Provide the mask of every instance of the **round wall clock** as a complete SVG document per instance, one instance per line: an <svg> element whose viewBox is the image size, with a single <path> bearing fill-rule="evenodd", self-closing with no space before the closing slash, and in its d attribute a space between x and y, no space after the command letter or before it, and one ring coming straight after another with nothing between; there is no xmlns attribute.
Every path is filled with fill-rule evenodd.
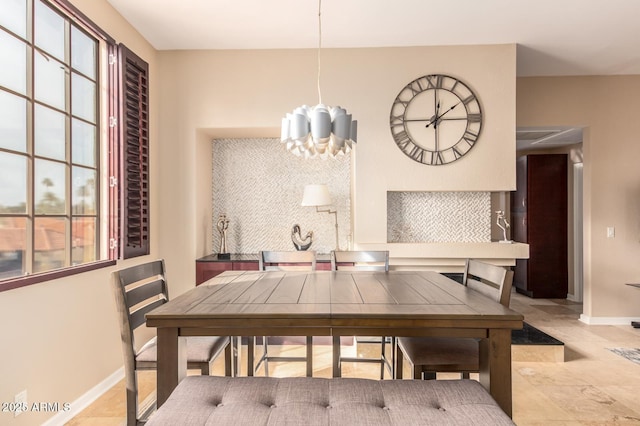
<svg viewBox="0 0 640 426"><path fill-rule="evenodd" d="M390 127L395 143L410 158L418 162L429 165L439 165L451 163L466 155L477 142L482 126L482 111L477 95L463 82L456 78L441 74L432 74L415 79L402 89L393 103L390 115Z"/></svg>

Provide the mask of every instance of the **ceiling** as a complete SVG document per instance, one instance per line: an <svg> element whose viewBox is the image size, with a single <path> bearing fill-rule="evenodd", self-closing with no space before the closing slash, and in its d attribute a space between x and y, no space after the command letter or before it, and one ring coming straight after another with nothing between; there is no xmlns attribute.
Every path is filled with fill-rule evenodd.
<svg viewBox="0 0 640 426"><path fill-rule="evenodd" d="M493 44L517 43L517 76L640 74L640 0L342 0L323 0L322 5L322 47L368 47ZM312 0L108 0L157 50L188 49L239 49L318 48L318 1Z"/></svg>
<svg viewBox="0 0 640 426"><path fill-rule="evenodd" d="M582 143L583 131L581 127L546 126L548 127L521 127L516 130L516 150L527 150L546 149L553 148L565 145L572 145Z"/></svg>
<svg viewBox="0 0 640 426"><path fill-rule="evenodd" d="M439 0L323 0L322 5L322 48L496 44L517 44L517 76L600 75L640 74L640 0ZM157 50L208 49L249 49L318 48L318 1L310 0L108 0ZM544 140L535 144L539 147L568 138L573 144L577 132L564 132L566 128L555 128L553 134L543 136ZM519 147L532 143L531 135L519 131Z"/></svg>

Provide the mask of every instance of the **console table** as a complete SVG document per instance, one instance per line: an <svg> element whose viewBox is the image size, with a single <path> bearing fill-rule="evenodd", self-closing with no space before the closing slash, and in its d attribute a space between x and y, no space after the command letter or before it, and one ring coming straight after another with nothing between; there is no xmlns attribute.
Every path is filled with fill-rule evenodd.
<svg viewBox="0 0 640 426"><path fill-rule="evenodd" d="M253 270L257 271L259 267L258 254L231 254L229 259L218 259L217 254L213 254L196 259L196 286L226 271L249 271ZM316 266L317 270L331 270L330 254L317 254Z"/></svg>
<svg viewBox="0 0 640 426"><path fill-rule="evenodd" d="M634 328L640 328L640 322L636 321L632 321L631 324ZM640 283L627 283L626 285L632 286L633 287L640 288Z"/></svg>
<svg viewBox="0 0 640 426"><path fill-rule="evenodd" d="M507 267L515 266L516 259L529 259L529 248L528 244L516 242L509 244L495 242L473 243L462 243L450 242L448 243L356 243L354 250L388 250L390 254L390 270L403 271L431 270L443 273L457 274L462 272L467 258L472 258ZM196 259L196 286L225 271L237 271L258 270L258 253L231 254L228 259L218 259L216 254L212 254ZM317 270L331 270L330 255L326 253L317 255Z"/></svg>

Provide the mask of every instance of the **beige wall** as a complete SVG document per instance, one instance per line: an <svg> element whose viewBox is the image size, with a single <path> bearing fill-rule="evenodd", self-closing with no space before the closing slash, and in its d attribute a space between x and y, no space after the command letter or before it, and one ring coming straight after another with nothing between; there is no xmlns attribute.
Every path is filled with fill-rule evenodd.
<svg viewBox="0 0 640 426"><path fill-rule="evenodd" d="M638 165L640 146L636 129L640 100L636 95L640 92L640 76L614 76L608 77L569 77L519 78L517 85L517 126L573 125L586 126L583 143L584 171L584 321L595 323L617 318L640 318L640 293L624 283L640 281L638 262L640 258L640 176ZM606 238L606 228L612 226L616 229L616 238Z"/></svg>
<svg viewBox="0 0 640 426"><path fill-rule="evenodd" d="M506 191L515 188L515 45L478 46L359 49L327 49L322 51L322 98L326 104L344 106L358 121L358 143L355 151L353 216L356 243L386 243L386 190ZM210 170L211 147L208 138L222 135L241 137L252 135L269 136L279 135L278 127L282 117L299 105L317 103L316 78L316 50L267 50L263 51L165 51L159 53L161 76L160 101L161 105L160 160L167 173L161 173L163 227L161 252L172 261L169 265L174 277L194 277L193 259L209 253L211 210L207 205L211 195ZM485 123L477 146L464 158L448 166L430 167L411 161L396 147L389 130L389 112L394 99L405 85L416 78L431 73L446 73L465 80L480 98L485 116ZM190 285L191 279L177 284L179 293Z"/></svg>
<svg viewBox="0 0 640 426"><path fill-rule="evenodd" d="M28 402L72 403L118 370L123 364L116 308L109 281L109 275L114 267L98 270L0 293L0 318L3 328L0 356L0 402L13 402L14 395L26 389L28 394ZM156 51L104 0L72 0L74 4L119 42L124 43L150 64L151 93L157 92ZM158 211L159 187L153 184L151 196L152 240L152 255L119 263L117 267L129 266L158 256L160 220ZM12 413L0 414L0 425L39 425L57 413L35 412L23 413L15 419ZM159 168L157 142L157 97L151 95L151 181L156 180Z"/></svg>

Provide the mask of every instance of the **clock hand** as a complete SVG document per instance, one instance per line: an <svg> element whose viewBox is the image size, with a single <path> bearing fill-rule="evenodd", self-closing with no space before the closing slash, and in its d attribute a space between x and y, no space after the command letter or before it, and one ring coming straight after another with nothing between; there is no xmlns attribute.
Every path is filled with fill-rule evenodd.
<svg viewBox="0 0 640 426"><path fill-rule="evenodd" d="M436 122L437 122L439 110L440 108L440 102L438 99L435 107L435 111L434 115L430 118L429 123L424 127L428 127Z"/></svg>
<svg viewBox="0 0 640 426"><path fill-rule="evenodd" d="M442 117L449 112L457 107L461 102L454 105L442 113L443 114L438 115L439 107L439 102L436 108L436 114L429 118L415 119L405 119L404 122L419 122L424 121L428 122L425 127L430 127L433 123L434 127L435 127ZM461 117L459 118L454 118L451 120L466 120L466 117Z"/></svg>
<svg viewBox="0 0 640 426"><path fill-rule="evenodd" d="M435 110L435 120L431 120L433 121L425 126L428 128L431 124L433 124L434 132L434 144L435 152L439 152L439 133L437 129L438 116L440 108L440 102L439 98L438 98ZM438 89L437 91L436 89L434 97L438 97Z"/></svg>
<svg viewBox="0 0 640 426"><path fill-rule="evenodd" d="M428 127L427 128L432 124L434 125L434 128L436 128L438 123L444 115L451 111L452 110L458 105L462 102L461 101L452 106L444 112L436 117L435 120L433 120L424 127Z"/></svg>

